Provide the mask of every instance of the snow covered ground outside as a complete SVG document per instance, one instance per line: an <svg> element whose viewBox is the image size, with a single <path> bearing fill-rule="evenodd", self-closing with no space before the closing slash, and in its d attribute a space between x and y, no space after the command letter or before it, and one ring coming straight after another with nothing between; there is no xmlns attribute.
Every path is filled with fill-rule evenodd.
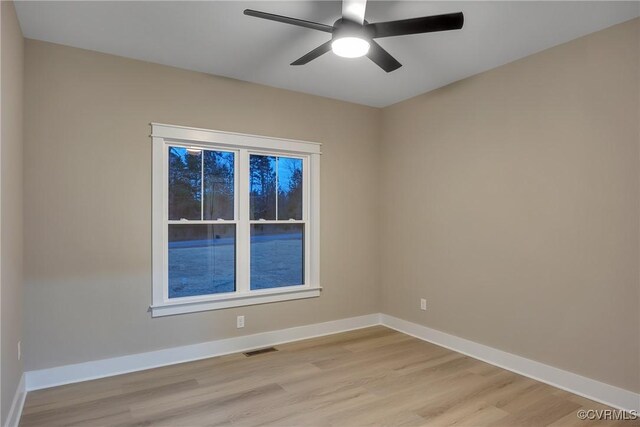
<svg viewBox="0 0 640 427"><path fill-rule="evenodd" d="M173 298L229 292L235 291L235 246L232 238L206 240L194 240L171 242L169 246L169 297ZM301 232L285 234L253 236L251 242L251 289L260 289L303 284L303 241Z"/></svg>

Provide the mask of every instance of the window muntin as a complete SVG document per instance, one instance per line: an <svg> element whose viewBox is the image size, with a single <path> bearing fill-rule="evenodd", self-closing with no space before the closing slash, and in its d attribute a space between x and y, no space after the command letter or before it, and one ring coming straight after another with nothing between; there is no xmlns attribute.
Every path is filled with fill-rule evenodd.
<svg viewBox="0 0 640 427"><path fill-rule="evenodd" d="M303 194L303 159L292 157L250 154L250 220L302 220Z"/></svg>
<svg viewBox="0 0 640 427"><path fill-rule="evenodd" d="M153 207L153 301L151 312L154 317L237 306L319 296L319 172L320 144L165 125L153 124ZM265 178L259 185L254 180L252 193L251 156L268 165L260 171ZM252 202L263 202L252 216ZM197 266L189 253L204 260ZM275 258L273 250L289 254ZM177 207L168 206L170 200L179 202Z"/></svg>

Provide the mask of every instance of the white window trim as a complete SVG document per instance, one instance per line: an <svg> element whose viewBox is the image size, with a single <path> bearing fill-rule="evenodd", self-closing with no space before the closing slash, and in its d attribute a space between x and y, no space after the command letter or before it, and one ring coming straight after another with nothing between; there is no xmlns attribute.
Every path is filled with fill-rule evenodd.
<svg viewBox="0 0 640 427"><path fill-rule="evenodd" d="M151 123L152 131L152 250L153 280L151 315L155 317L211 310L305 298L318 297L321 290L320 279L320 166L321 144L317 143L203 129L156 123ZM235 200L235 220L206 221L206 223L222 224L229 223L236 224L236 292L172 299L168 299L168 193L168 149L169 145L190 146L236 152ZM248 189L248 156L255 153L282 156L287 155L303 159L304 189L303 219L295 222L306 223L305 238L305 285L249 291L249 243L250 223L268 223L272 221L249 221L249 205L248 192L237 191L242 186Z"/></svg>

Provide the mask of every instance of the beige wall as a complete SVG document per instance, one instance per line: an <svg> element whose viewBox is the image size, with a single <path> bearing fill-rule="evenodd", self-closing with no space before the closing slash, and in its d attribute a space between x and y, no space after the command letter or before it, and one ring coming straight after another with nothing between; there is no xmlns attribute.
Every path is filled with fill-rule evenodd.
<svg viewBox="0 0 640 427"><path fill-rule="evenodd" d="M634 391L640 391L639 178L639 20L634 20L571 42L384 109L382 160L382 254L383 312ZM428 312L419 311L420 297L428 299Z"/></svg>
<svg viewBox="0 0 640 427"><path fill-rule="evenodd" d="M381 112L376 109L262 86L38 41L26 40L25 219L26 279L25 363L28 370L50 367L367 314L378 311L377 242L376 181ZM151 156L150 125L151 121L322 142L321 274L324 290L320 298L152 319L147 311L151 298ZM246 328L235 329L235 315L246 315Z"/></svg>
<svg viewBox="0 0 640 427"><path fill-rule="evenodd" d="M0 131L0 185L0 312L1 336L0 372L1 384L0 426L4 424L23 371L22 362L17 360L17 344L22 338L23 295L22 258L23 253L22 214L23 171L22 162L23 141L22 126L23 100L23 52L24 42L15 11L13 2L2 1L0 5L1 30L0 39L1 62L0 77L1 104Z"/></svg>

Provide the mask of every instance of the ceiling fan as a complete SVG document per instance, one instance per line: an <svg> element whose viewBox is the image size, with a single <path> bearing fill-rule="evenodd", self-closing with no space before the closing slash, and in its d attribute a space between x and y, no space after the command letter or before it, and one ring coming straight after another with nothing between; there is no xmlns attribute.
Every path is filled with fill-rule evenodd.
<svg viewBox="0 0 640 427"><path fill-rule="evenodd" d="M364 19L366 6L366 0L342 0L342 17L335 22L333 26L249 9L243 10L246 15L303 27L332 34L330 40L314 49L295 61L290 65L303 65L317 58L331 50L337 55L342 57L351 58L366 56L388 73L402 67L400 63L377 43L374 39L388 37L462 29L464 17L462 12L375 23L369 23Z"/></svg>

